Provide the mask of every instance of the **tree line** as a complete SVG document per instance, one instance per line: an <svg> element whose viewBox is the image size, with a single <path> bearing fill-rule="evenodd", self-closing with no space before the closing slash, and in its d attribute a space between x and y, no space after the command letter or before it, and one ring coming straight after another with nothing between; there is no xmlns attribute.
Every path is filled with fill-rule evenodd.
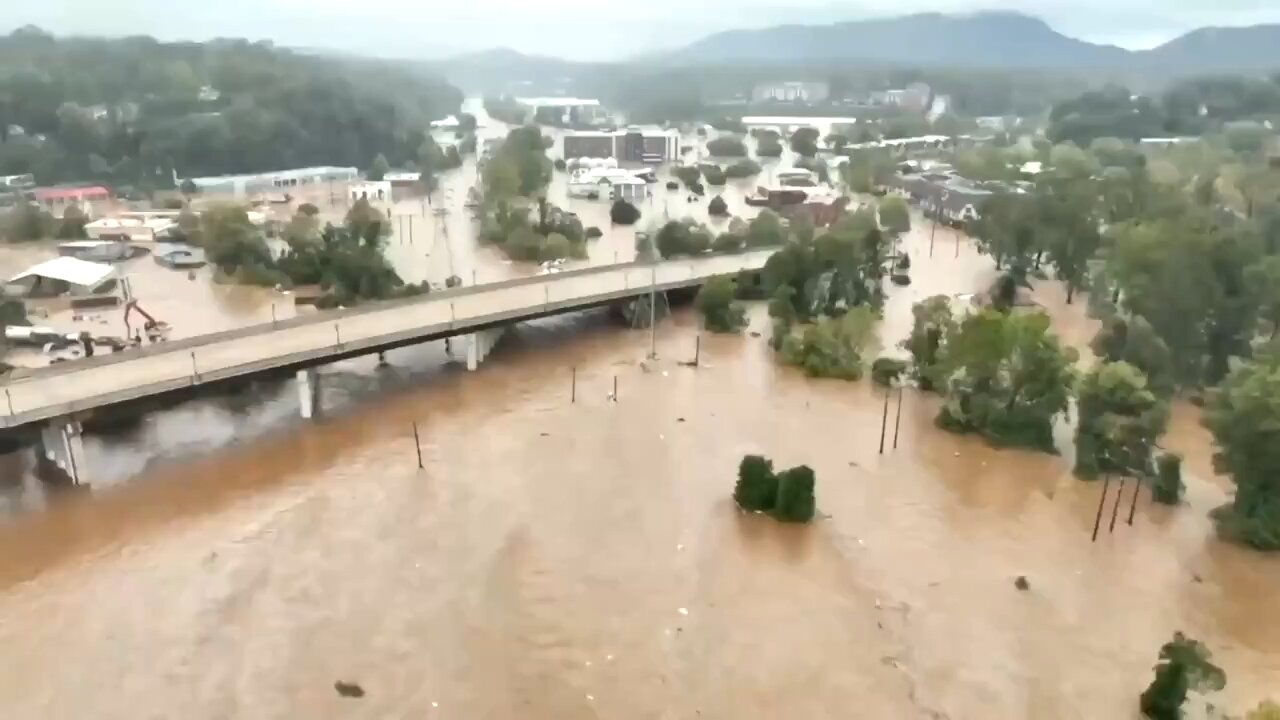
<svg viewBox="0 0 1280 720"><path fill-rule="evenodd" d="M311 165L367 166L381 153L392 165L406 165L416 160L430 121L458 111L462 93L437 78L388 62L325 57L275 48L269 43L227 39L204 43L164 43L145 37L118 39L58 38L31 27L0 38L0 175L32 173L39 183L96 182L122 187L171 188L175 172L181 177L266 171Z"/></svg>

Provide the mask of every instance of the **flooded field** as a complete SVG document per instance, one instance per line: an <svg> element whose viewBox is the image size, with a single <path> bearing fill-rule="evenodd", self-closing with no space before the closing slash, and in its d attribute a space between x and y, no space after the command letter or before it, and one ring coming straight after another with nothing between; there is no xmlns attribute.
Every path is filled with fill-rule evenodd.
<svg viewBox="0 0 1280 720"><path fill-rule="evenodd" d="M1178 629L1206 642L1230 677L1219 704L1237 713L1280 688L1280 623L1274 622L1280 561L1217 542L1205 513L1226 500L1230 482L1211 473L1209 439L1192 407L1178 406L1165 445L1187 454L1188 503L1170 510L1141 495L1134 524L1088 542L1101 487L1070 476L1069 427L1059 428L1063 457L997 450L935 430L936 398L906 393L897 448L877 454L883 395L865 382L812 381L775 363L763 306L754 306L750 335L703 337L700 369L681 366L694 352L698 323L686 310L658 330L659 363L641 367L650 335L615 327L600 313L520 325L476 374L446 363L438 343L391 352L387 369L364 357L324 368L326 419L302 423L292 383L260 387L252 395L197 401L149 417L136 429L86 442L98 478L92 491L53 493L34 484L20 456L5 463L11 507L27 509L0 525L0 704L4 718L311 718L829 718L1130 719L1161 645ZM914 285L892 289L880 339L890 347L906 334L912 303L928 295L968 293L987 287L995 271L964 239L939 229L931 259L927 225L907 236ZM737 461L749 452L816 469L821 520L804 529L737 513L730 498ZM1036 294L1066 340L1083 344L1095 327L1055 284L1043 283ZM461 242L453 260L495 273L523 271ZM594 246L592 262L604 262L632 246L617 232ZM361 684L363 699L340 698L336 681ZM422 431L424 470L417 469L412 423ZM449 261L430 245L428 277ZM571 368L577 368L577 402L570 403ZM1013 588L1019 574L1030 580L1025 594ZM619 401L607 400L616 376Z"/></svg>

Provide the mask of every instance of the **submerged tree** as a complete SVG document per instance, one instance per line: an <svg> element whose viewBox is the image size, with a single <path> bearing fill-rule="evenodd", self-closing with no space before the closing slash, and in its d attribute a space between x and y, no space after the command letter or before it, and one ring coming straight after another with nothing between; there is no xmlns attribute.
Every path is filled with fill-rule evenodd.
<svg viewBox="0 0 1280 720"><path fill-rule="evenodd" d="M740 464L734 494L735 503L745 511L771 511L776 503L778 482L773 470L771 461L761 456L748 455L744 457Z"/></svg>
<svg viewBox="0 0 1280 720"><path fill-rule="evenodd" d="M938 419L940 427L956 432L978 432L997 444L1027 447L1055 453L1052 432L1053 418L1067 411L1074 382L1073 364L1076 358L1074 348L1064 348L1049 330L1050 320L1044 314L1004 315L989 309L966 318L949 332L944 342L936 376L946 400Z"/></svg>
<svg viewBox="0 0 1280 720"><path fill-rule="evenodd" d="M1203 421L1215 438L1219 449L1214 459L1217 470L1230 474L1237 488L1233 501L1213 512L1220 532L1226 537L1261 550L1280 551L1280 357L1267 355L1232 372L1217 391L1211 394Z"/></svg>
<svg viewBox="0 0 1280 720"><path fill-rule="evenodd" d="M746 326L745 309L741 304L735 301L736 290L734 281L726 277L719 277L709 280L700 290L694 303L702 315L705 327L712 332L725 333L736 333Z"/></svg>
<svg viewBox="0 0 1280 720"><path fill-rule="evenodd" d="M833 378L855 381L861 379L864 369L863 353L874 332L877 317L868 307L858 307L838 318L825 318L814 324L806 327L799 336L789 335L782 340L781 351L786 363L802 367L808 377Z"/></svg>
<svg viewBox="0 0 1280 720"><path fill-rule="evenodd" d="M744 457L740 463L734 493L734 500L741 509L750 512L768 512L778 521L802 523L812 521L816 511L815 488L815 476L812 469L802 465L775 474L771 461L761 456L750 455Z"/></svg>
<svg viewBox="0 0 1280 720"><path fill-rule="evenodd" d="M1085 479L1094 479L1101 473L1132 474L1141 477L1150 474L1152 449L1167 425L1168 409L1147 387L1146 379L1138 368L1123 362L1100 364L1084 377L1078 392L1078 420L1076 434L1076 474Z"/></svg>
<svg viewBox="0 0 1280 720"><path fill-rule="evenodd" d="M1140 697L1140 709L1144 716L1153 720L1181 720L1183 716L1182 707L1190 691L1200 692L1219 691L1225 687L1226 675L1222 669L1210 662L1211 653L1202 643L1187 637L1182 632L1176 632L1172 640L1161 647L1159 655L1160 662L1155 666L1155 678Z"/></svg>
<svg viewBox="0 0 1280 720"><path fill-rule="evenodd" d="M912 372L920 388L926 391L934 390L938 381L937 372L941 346L944 338L951 332L956 323L948 296L938 295L915 304L912 309L913 323L911 334L901 345L912 355Z"/></svg>

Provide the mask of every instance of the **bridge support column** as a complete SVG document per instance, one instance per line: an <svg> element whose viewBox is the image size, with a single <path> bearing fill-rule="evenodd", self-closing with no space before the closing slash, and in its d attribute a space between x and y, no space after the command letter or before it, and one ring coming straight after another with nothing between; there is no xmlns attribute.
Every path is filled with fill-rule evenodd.
<svg viewBox="0 0 1280 720"><path fill-rule="evenodd" d="M467 349L467 369L474 372L496 345L501 336L506 330L505 325L478 331L465 336Z"/></svg>
<svg viewBox="0 0 1280 720"><path fill-rule="evenodd" d="M75 485L83 484L86 468L81 423L70 418L54 418L41 428L40 440L37 449L42 470L53 475L55 479Z"/></svg>
<svg viewBox="0 0 1280 720"><path fill-rule="evenodd" d="M321 408L320 378L316 369L311 368L298 371L297 378L301 417L305 419L312 419Z"/></svg>

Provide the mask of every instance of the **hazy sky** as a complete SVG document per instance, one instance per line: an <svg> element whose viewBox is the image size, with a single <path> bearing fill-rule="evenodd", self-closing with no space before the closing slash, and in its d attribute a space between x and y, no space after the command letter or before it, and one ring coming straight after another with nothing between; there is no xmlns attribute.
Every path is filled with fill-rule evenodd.
<svg viewBox="0 0 1280 720"><path fill-rule="evenodd" d="M681 45L718 30L786 23L818 23L929 11L962 12L1000 7L981 0L673 0L215 0L0 0L6 6L0 17L0 30L32 23L59 34L148 34L163 39L205 39L219 35L272 40L281 45L325 48L385 56L426 57L498 46L577 59L621 59L640 52ZM1139 49L1154 46L1192 28L1209 25L1242 25L1266 22L1280 23L1280 0L1021 0L1007 7L1039 16L1067 35Z"/></svg>

